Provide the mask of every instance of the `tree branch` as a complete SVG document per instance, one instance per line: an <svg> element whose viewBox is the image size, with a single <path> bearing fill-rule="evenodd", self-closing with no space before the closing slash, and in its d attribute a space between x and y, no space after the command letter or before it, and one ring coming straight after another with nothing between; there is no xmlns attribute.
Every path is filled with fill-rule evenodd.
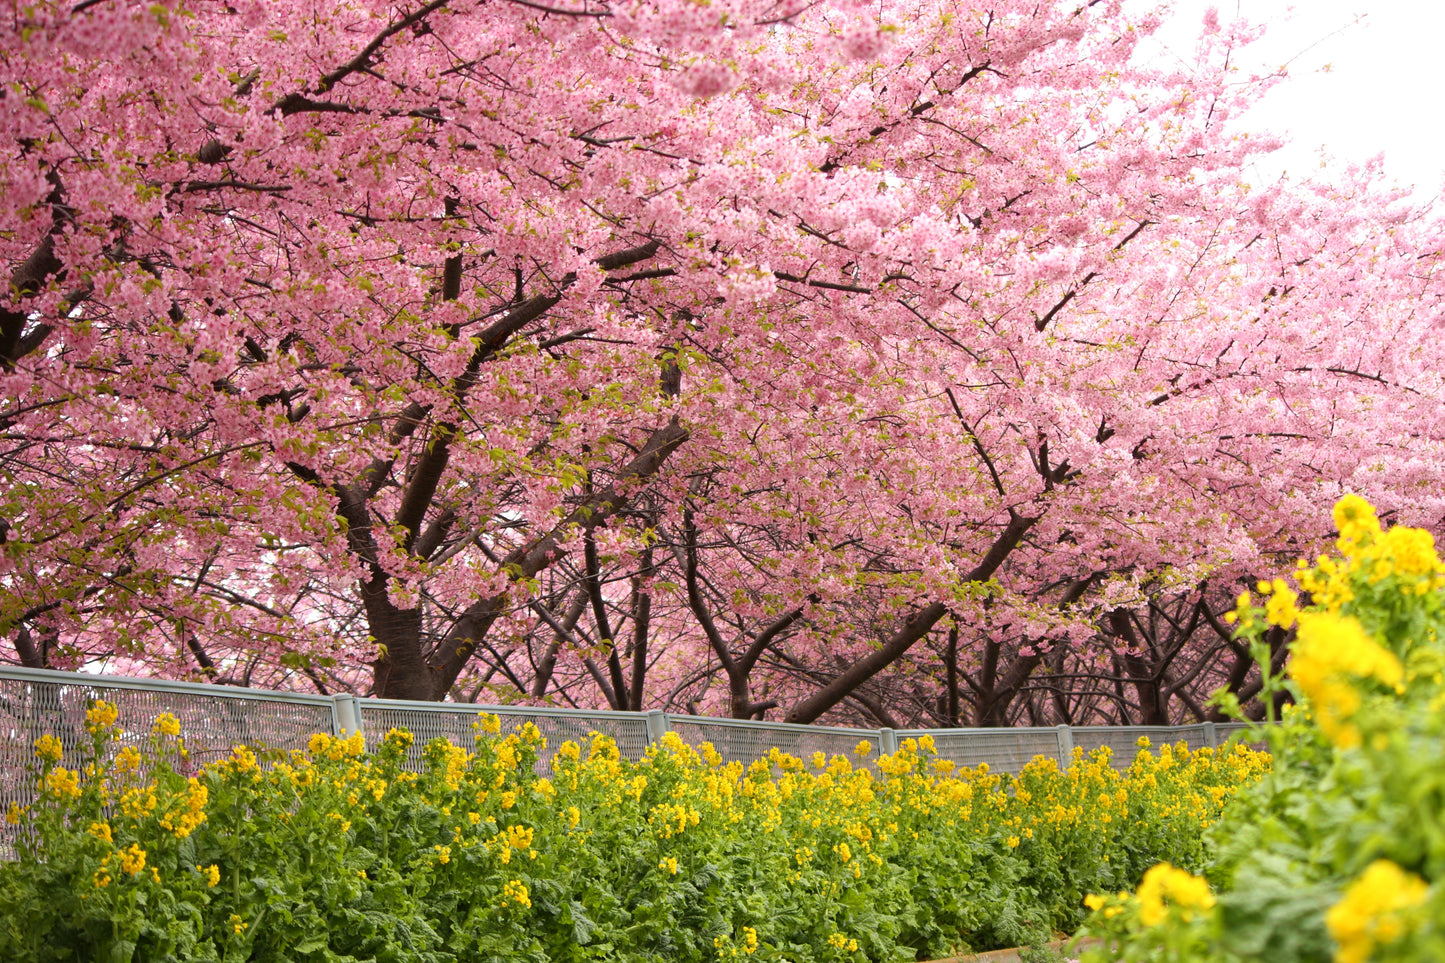
<svg viewBox="0 0 1445 963"><path fill-rule="evenodd" d="M918 611L877 651L861 659L817 693L795 706L787 715L787 722L811 723L873 676L897 660L930 631L947 612L946 605L935 602ZM979 582L990 579L1008 555L1039 518L1022 516L1010 509L1010 520L978 564L962 581Z"/></svg>

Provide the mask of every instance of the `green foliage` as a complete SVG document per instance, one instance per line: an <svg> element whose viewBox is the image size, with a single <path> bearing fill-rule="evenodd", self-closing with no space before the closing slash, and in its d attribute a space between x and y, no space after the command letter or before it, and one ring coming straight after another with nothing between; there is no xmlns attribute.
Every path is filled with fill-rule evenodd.
<svg viewBox="0 0 1445 963"><path fill-rule="evenodd" d="M1295 578L1313 602L1301 611L1296 594L1280 579L1258 586L1268 599L1262 609L1245 592L1235 613L1241 638L1268 659L1260 638L1269 626L1298 629L1287 679L1265 680L1296 696L1281 726L1253 734L1269 742L1276 765L1256 785L1237 795L1206 839L1213 854L1206 874L1218 895L1190 901L1168 890L1090 899L1096 911L1082 932L1105 939L1102 949L1084 955L1084 960L1225 963L1264 959L1274 963L1363 963L1368 960L1428 963L1445 959L1445 630L1445 571L1428 532L1406 528L1383 530L1368 503L1349 495L1335 509L1339 554L1301 567Z"/></svg>
<svg viewBox="0 0 1445 963"><path fill-rule="evenodd" d="M36 742L37 802L8 816L19 825L20 860L0 867L0 960L53 960L569 963L617 960L677 963L900 963L1004 945L1039 944L1080 920L1082 895L1092 888L1132 885L1139 869L1163 857L1191 865L1203 856L1200 835L1238 785L1254 780L1266 764L1259 754L1162 747L1118 773L1103 751L1062 771L1054 760L1038 759L1017 779L936 760L930 740L909 741L871 770L841 756L804 761L776 751L748 768L668 736L639 763L625 762L604 735L559 747L548 779L535 776L544 741L530 724L505 737L485 714L469 750L439 739L416 752L407 733L395 729L369 754L358 737L313 736L307 752L257 754L244 746L200 770L190 764L175 718L162 716L144 737L116 731L114 709L99 701L91 709L92 746L76 770L64 769L58 741Z"/></svg>

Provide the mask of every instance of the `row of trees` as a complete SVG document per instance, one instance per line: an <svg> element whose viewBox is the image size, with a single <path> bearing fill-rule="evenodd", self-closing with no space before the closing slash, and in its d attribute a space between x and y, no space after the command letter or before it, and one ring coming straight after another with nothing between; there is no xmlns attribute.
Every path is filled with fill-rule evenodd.
<svg viewBox="0 0 1445 963"><path fill-rule="evenodd" d="M14 661L424 699L534 700L806 720L854 717L900 725L1161 721L1208 714L1203 693L1225 683L1247 698L1256 684L1220 616L1255 575L1319 546L1319 506L1355 489L1409 525L1441 520L1440 227L1364 168L1330 184L1245 184L1241 165L1273 145L1230 121L1275 78L1239 76L1230 57L1255 31L1207 16L1193 62L1165 69L1135 63L1134 45L1158 23L1111 2L630 2L233 0L228 3L37 2L1 26L0 251L11 277L0 311L0 629Z"/></svg>

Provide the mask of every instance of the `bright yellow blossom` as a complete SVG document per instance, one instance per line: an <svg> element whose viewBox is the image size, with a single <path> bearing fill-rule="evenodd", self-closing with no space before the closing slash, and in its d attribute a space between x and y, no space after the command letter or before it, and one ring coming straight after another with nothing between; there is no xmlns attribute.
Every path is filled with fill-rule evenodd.
<svg viewBox="0 0 1445 963"><path fill-rule="evenodd" d="M514 879L505 883L503 887L502 896L504 902L513 902L525 908L530 908L532 904L527 887L519 880Z"/></svg>
<svg viewBox="0 0 1445 963"><path fill-rule="evenodd" d="M146 851L137 844L133 844L127 849L119 852L120 869L124 872L133 876L138 874L144 869L146 861Z"/></svg>
<svg viewBox="0 0 1445 963"><path fill-rule="evenodd" d="M1171 906L1180 907L1185 921L1193 918L1196 910L1209 910L1215 901L1206 881L1165 863L1159 863L1147 871L1138 889L1140 904L1140 920L1147 926L1155 926L1163 922Z"/></svg>
<svg viewBox="0 0 1445 963"><path fill-rule="evenodd" d="M1336 744L1347 748L1359 745L1360 733L1351 720L1362 704L1356 680L1374 680L1392 687L1400 684L1403 678L1403 668L1398 658L1369 637L1356 619L1327 613L1309 613L1301 616L1289 672L1313 706L1322 731Z"/></svg>
<svg viewBox="0 0 1445 963"><path fill-rule="evenodd" d="M137 771L142 760L139 752L133 747L127 746L117 753L114 762L114 766L119 772L132 773Z"/></svg>
<svg viewBox="0 0 1445 963"><path fill-rule="evenodd" d="M61 767L57 767L46 774L44 778L44 787L46 791L60 798L74 798L80 796L79 774Z"/></svg>
<svg viewBox="0 0 1445 963"><path fill-rule="evenodd" d="M1328 910L1326 916L1327 929L1338 945L1334 957L1335 963L1364 963L1371 958L1375 947L1392 943L1401 938L1416 923L1414 911L1424 904L1429 888L1423 880L1387 860L1377 860L1369 865L1359 878L1347 888L1341 900Z"/></svg>
<svg viewBox="0 0 1445 963"><path fill-rule="evenodd" d="M115 704L102 700L97 700L86 710L86 728L93 734L107 733L112 730L118 718L118 710Z"/></svg>
<svg viewBox="0 0 1445 963"><path fill-rule="evenodd" d="M34 749L36 757L44 761L53 762L59 762L63 754L63 746L59 739L52 734L46 733L34 742Z"/></svg>

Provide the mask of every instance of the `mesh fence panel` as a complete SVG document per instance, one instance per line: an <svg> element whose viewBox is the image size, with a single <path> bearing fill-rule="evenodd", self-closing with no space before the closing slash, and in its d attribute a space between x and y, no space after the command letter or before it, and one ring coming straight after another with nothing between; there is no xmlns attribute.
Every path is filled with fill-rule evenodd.
<svg viewBox="0 0 1445 963"><path fill-rule="evenodd" d="M1086 755L1098 748L1108 746L1112 751L1111 763L1117 768L1124 769L1131 764L1139 751L1138 740L1144 736L1148 737L1154 750L1165 744L1173 744L1182 740L1193 750L1209 745L1206 726L1202 725L1169 726L1073 727L1072 732L1074 745L1083 748Z"/></svg>
<svg viewBox="0 0 1445 963"><path fill-rule="evenodd" d="M258 748L303 749L311 733L335 732L341 707L355 707L369 747L374 749L392 728L406 728L415 736L408 764L419 769L424 744L439 736L470 748L479 711L499 715L504 734L530 721L544 734L549 745L537 767L540 775L550 772L550 755L565 741L584 742L593 731L612 737L624 759L639 760L649 744L648 714L638 713L485 706L340 698L182 683L0 667L0 812L32 802L33 743L44 733L56 735L65 749L61 764L74 769L82 762L79 748L90 741L84 727L86 709L98 698L116 704L121 734L109 751L128 745L145 746L154 718L165 711L177 716L190 753L189 765L195 768L228 754L240 742ZM695 746L709 741L724 758L750 764L775 748L809 761L816 752L845 755L858 764L857 744L869 744L869 764L883 750L883 732L872 730L768 723L655 713L653 720ZM894 734L898 740L932 735L938 757L970 768L986 762L992 770L1016 774L1037 755L1059 758L1059 733L1054 728L905 730ZM1210 727L1198 724L1162 727L1076 727L1068 730L1074 745L1087 752L1109 745L1114 766L1125 768L1135 759L1138 737L1147 735L1154 747L1183 740L1193 749L1210 744ZM1251 727L1242 723L1215 723L1212 738L1219 745ZM0 860L13 854L13 829L0 819Z"/></svg>
<svg viewBox="0 0 1445 963"><path fill-rule="evenodd" d="M1215 726L1219 745L1224 746L1227 740L1253 728L1253 723L1220 723ZM1267 745L1263 742L1254 742L1240 739L1244 744L1260 750L1266 749Z"/></svg>
<svg viewBox="0 0 1445 963"><path fill-rule="evenodd" d="M836 754L846 756L856 765L861 761L854 751L861 741L868 743L871 747L866 759L871 761L879 754L881 735L875 730L856 730L798 725L758 723L674 715L668 714L667 719L669 728L690 745L697 746L709 741L725 760L749 763L765 756L773 747L808 761L816 751L831 757Z"/></svg>
<svg viewBox="0 0 1445 963"><path fill-rule="evenodd" d="M155 717L167 711L178 718L189 753L188 766L198 768L211 760L228 755L232 746L241 743L261 748L303 748L311 733L332 731L332 700L291 694L282 696L236 688L136 681L56 672L7 670L0 678L0 813L15 803L27 807L33 799L33 744L46 732L57 737L65 750L59 765L74 769L85 763L80 747L91 744L85 725L86 710L98 699L116 705L119 737L108 746L111 755L128 745L145 748ZM0 821L0 855L8 855L7 825Z"/></svg>
<svg viewBox="0 0 1445 963"><path fill-rule="evenodd" d="M898 731L899 740L931 735L934 741L937 757L951 761L960 766L976 767L981 763L987 763L991 771L1017 775L1037 754L1059 760L1059 737L1055 729L1031 728L1027 729L975 729Z"/></svg>
<svg viewBox="0 0 1445 963"><path fill-rule="evenodd" d="M550 757L564 741L583 743L593 731L599 732L615 740L621 757L635 761L641 758L648 744L646 717L641 713L565 711L518 707L415 703L364 699L358 701L362 729L369 748L375 749L391 728L407 729L415 738L408 754L408 765L420 769L423 746L436 737L449 738L455 745L471 748L478 730L473 728L481 712L498 715L504 736L528 722L533 723L548 741L537 767L539 775L551 772Z"/></svg>

